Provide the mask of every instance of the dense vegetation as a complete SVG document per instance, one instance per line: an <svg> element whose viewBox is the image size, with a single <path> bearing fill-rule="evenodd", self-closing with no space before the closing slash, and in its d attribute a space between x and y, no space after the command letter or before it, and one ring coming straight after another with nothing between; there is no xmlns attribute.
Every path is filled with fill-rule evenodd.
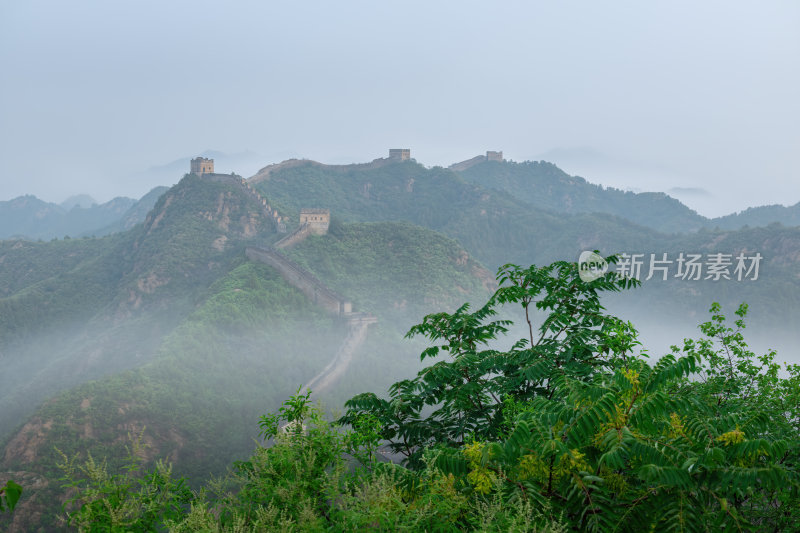
<svg viewBox="0 0 800 533"><path fill-rule="evenodd" d="M662 329L680 328L687 332L697 322L696 314L704 312L696 303L717 301L729 308L747 300L754 312L753 326L761 333L754 340L772 345L776 339L783 345L800 344L800 331L786 325L800 319L795 301L800 293L800 279L796 276L800 229L774 226L725 231L702 228L694 233L667 235L610 214L567 212L569 203L585 197L587 206L619 196L619 210L628 209L656 220L663 209L668 209L671 219L684 217L686 208L670 201L661 202L660 197L610 191L565 175L559 168L543 163L486 162L459 173L439 167L428 169L412 161L380 165L327 166L308 161L274 170L256 186L274 203L285 205L290 213L309 206L325 206L342 221L404 220L442 232L458 241L474 259L494 270L506 261L522 264L546 264L560 258L577 258L582 251L596 249L609 253L669 254L673 259L680 253L761 253L764 259L757 283L706 280L688 281L673 278L646 282L640 291L623 299L612 299L615 311L629 317L650 317L653 300L662 303L657 318ZM554 202L552 211L525 202L526 195L541 196L539 202ZM513 196L502 185L507 176L508 185L519 185ZM640 325L649 331L649 322Z"/></svg>
<svg viewBox="0 0 800 533"><path fill-rule="evenodd" d="M376 166L329 167L310 162L276 171L256 186L271 200L286 206L291 214L309 206L325 206L343 221L406 221L441 232L457 240L482 264L495 268L501 264L503 258L524 264L549 262L563 256L580 253L582 244L601 249L641 249L658 238L656 232L613 216L586 214L569 216L535 207L504 191L492 190L465 181L459 174L440 167L428 169L412 161Z"/></svg>
<svg viewBox="0 0 800 533"><path fill-rule="evenodd" d="M143 438L142 458L169 457L176 471L199 483L210 475L220 475L231 460L246 458L257 435L253 422L263 410L276 405L292 391L292 384L310 379L327 361L345 333L338 324L314 308L298 290L286 285L277 272L266 266L245 261L211 285L207 299L162 341L152 359L132 369L68 389L38 408L19 432L6 444L2 470L25 473L25 477L14 480L25 486L32 504L29 514L41 513L37 520L26 524L26 528L57 527L58 506L51 503L64 497L58 479L59 451L71 455L81 452L107 458L111 469L124 464L127 433L139 435ZM314 336L302 335L313 328ZM295 358L297 353L305 354L302 359Z"/></svg>
<svg viewBox="0 0 800 533"><path fill-rule="evenodd" d="M665 233L690 233L702 228L719 228L727 230L737 230L743 227L763 227L777 223L787 226L800 226L800 203L787 207L780 205L752 207L741 212L710 219L700 215L677 200L664 193L649 192L635 193L590 183L578 176L571 176L553 164L543 161L518 163L507 161L501 163L487 161L469 167L459 172L460 176L467 181L481 186L489 190L500 190L514 195L534 207L562 213L606 213L629 220L639 225Z"/></svg>
<svg viewBox="0 0 800 533"><path fill-rule="evenodd" d="M334 219L327 235L310 237L285 253L297 262L311 270L338 292L348 295L358 308L384 315L388 313L396 320L401 316L416 317L440 308L455 308L462 300L483 299L495 282L491 273L471 258L457 242L425 228L402 222L387 222L343 224Z"/></svg>
<svg viewBox="0 0 800 533"><path fill-rule="evenodd" d="M800 517L800 479L797 471L800 434L800 366L779 367L772 352L757 357L743 340L747 306L741 305L730 325L715 303L710 321L701 325L702 339L687 340L654 363L638 350L635 327L606 313L600 301L600 293L626 290L637 282L610 274L586 284L579 277L576 263L558 262L542 268L507 265L499 271L500 287L484 306L428 315L408 333L430 340L422 359L440 359L409 379L394 383L385 399L369 392L350 399L345 415L333 425L298 391L279 411L261 418L262 436L273 441L271 446L259 446L248 460L235 463L229 476L193 493L162 461L153 470L143 470L135 437L127 469L112 475L101 461L64 455L60 463L66 485L74 492L66 508L70 522L84 530L173 531L346 531L362 529L389 531L792 531ZM510 322L493 318L507 304L522 308L527 334L507 350L495 350L491 344L509 330ZM381 451L385 446L403 458L402 465L380 461ZM534 309L547 314L540 324L532 320Z"/></svg>
<svg viewBox="0 0 800 533"><path fill-rule="evenodd" d="M8 511L13 511L23 491L22 487L12 480L8 480L4 486L0 487L0 512L4 512L7 508Z"/></svg>
<svg viewBox="0 0 800 533"><path fill-rule="evenodd" d="M466 180L490 190L500 190L514 195L535 207L557 212L572 213L608 213L631 221L639 225L667 233L684 233L694 231L707 224L707 220L677 200L663 193L635 193L593 184L580 177L569 175L555 165L543 161L518 163L486 161L473 166L458 173Z"/></svg>
<svg viewBox="0 0 800 533"><path fill-rule="evenodd" d="M56 290L43 292L62 311L41 317L39 332L65 322L80 309L69 295L88 287L80 276L107 276L109 282L95 304L86 307L89 322L76 332L57 327L51 345L40 339L3 361L3 453L0 457L0 476L10 476L27 490L14 516L20 529L57 528L58 501L62 500L56 448L71 456L78 451L108 458L109 470L123 466L127 433L142 435L141 460L168 457L176 474L190 477L195 488L211 475L222 475L231 461L246 458L258 433L254 423L260 413L277 407L299 384L306 382L329 362L348 333L345 325L318 310L268 266L247 261L242 250L249 244L265 244L278 237L267 227L252 232L255 207L235 188L188 178L161 199L144 224L117 236L38 243L4 243L2 256L7 265L20 265L28 275L27 284L8 277L10 299L33 302L28 292L44 282ZM352 368L323 399L339 406L367 380L382 387L417 370L401 337L416 316L443 306L454 310L461 298L485 299L486 272L451 239L427 229L402 223L334 224L328 237L311 237L290 253L318 276L353 299L357 309L378 316ZM79 359L64 362L65 351L75 351ZM57 392L73 374L82 379ZM11 316L0 318L14 332ZM412 279L398 274L413 271ZM34 379L19 375L25 369ZM389 294L398 301L387 305ZM423 293L436 298L424 302Z"/></svg>
<svg viewBox="0 0 800 533"><path fill-rule="evenodd" d="M68 239L42 243L18 241L0 243L0 344L4 366L0 378L0 441L45 399L64 389L142 364L154 357L163 341L205 298L209 287L240 262L245 245L275 236L270 223L260 216L262 207L236 187L204 181L190 175L162 196L146 221L127 232L96 239Z"/></svg>

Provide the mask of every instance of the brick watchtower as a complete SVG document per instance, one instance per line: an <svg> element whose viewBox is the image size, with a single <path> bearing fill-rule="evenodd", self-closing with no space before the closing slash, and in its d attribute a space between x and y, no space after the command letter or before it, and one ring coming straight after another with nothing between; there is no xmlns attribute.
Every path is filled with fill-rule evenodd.
<svg viewBox="0 0 800 533"><path fill-rule="evenodd" d="M402 161L409 160L411 156L411 149L389 149L389 159L398 160Z"/></svg>
<svg viewBox="0 0 800 533"><path fill-rule="evenodd" d="M326 209L303 208L300 212L300 226L307 224L310 231L315 234L322 235L326 234L328 230L330 222L330 211Z"/></svg>
<svg viewBox="0 0 800 533"><path fill-rule="evenodd" d="M214 160L201 157L196 158L191 160L190 172L199 176L201 176L204 174L214 174Z"/></svg>

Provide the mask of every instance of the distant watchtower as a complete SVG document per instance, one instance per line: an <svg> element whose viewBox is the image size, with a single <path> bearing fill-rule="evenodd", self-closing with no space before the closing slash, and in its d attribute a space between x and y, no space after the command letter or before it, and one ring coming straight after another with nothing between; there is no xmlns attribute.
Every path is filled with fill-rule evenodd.
<svg viewBox="0 0 800 533"><path fill-rule="evenodd" d="M405 160L409 160L411 156L411 149L389 149L389 159L404 161Z"/></svg>
<svg viewBox="0 0 800 533"><path fill-rule="evenodd" d="M321 209L303 208L300 212L300 226L307 224L310 232L315 234L322 235L327 234L330 222L330 210L326 209Z"/></svg>
<svg viewBox="0 0 800 533"><path fill-rule="evenodd" d="M190 172L199 176L201 176L204 174L214 174L214 160L201 157L196 158L191 160Z"/></svg>
<svg viewBox="0 0 800 533"><path fill-rule="evenodd" d="M489 161L495 161L502 162L504 161L503 156L503 152L501 151L487 151L486 154L486 160Z"/></svg>

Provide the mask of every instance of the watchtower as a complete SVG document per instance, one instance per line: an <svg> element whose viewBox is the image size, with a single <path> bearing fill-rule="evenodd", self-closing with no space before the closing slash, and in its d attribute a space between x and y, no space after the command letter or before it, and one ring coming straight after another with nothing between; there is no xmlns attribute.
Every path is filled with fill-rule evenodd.
<svg viewBox="0 0 800 533"><path fill-rule="evenodd" d="M389 159L393 159L402 161L410 159L411 155L411 149L389 149Z"/></svg>
<svg viewBox="0 0 800 533"><path fill-rule="evenodd" d="M322 235L326 234L328 230L330 222L330 210L326 209L303 208L300 212L300 226L307 224L311 233Z"/></svg>
<svg viewBox="0 0 800 533"><path fill-rule="evenodd" d="M214 160L201 157L196 158L191 160L190 172L199 176L201 176L204 174L214 174Z"/></svg>
<svg viewBox="0 0 800 533"><path fill-rule="evenodd" d="M486 160L489 161L496 161L500 162L504 161L503 156L503 152L501 151L487 151L486 154Z"/></svg>

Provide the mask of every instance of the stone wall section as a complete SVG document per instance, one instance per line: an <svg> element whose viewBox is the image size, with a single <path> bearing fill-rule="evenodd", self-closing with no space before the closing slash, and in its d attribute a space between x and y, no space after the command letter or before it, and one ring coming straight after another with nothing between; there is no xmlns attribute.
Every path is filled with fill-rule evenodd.
<svg viewBox="0 0 800 533"><path fill-rule="evenodd" d="M241 187L244 192L259 204L261 205L264 212L272 221L275 226L277 232L284 233L287 231L285 222L283 217L274 209L271 206L263 196L244 179L240 176L233 174L206 173L199 176L203 179L217 183L221 183L235 185Z"/></svg>
<svg viewBox="0 0 800 533"><path fill-rule="evenodd" d="M352 303L329 288L312 274L273 248L253 247L248 247L245 254L249 259L267 264L277 270L286 281L300 290L316 305L337 316L342 316L352 313Z"/></svg>
<svg viewBox="0 0 800 533"><path fill-rule="evenodd" d="M283 249L288 248L300 242L313 233L310 227L306 222L296 228L294 231L276 242L273 246L278 249Z"/></svg>
<svg viewBox="0 0 800 533"><path fill-rule="evenodd" d="M363 313L353 313L347 320L348 334L329 364L303 387L303 392L312 391L318 394L327 391L337 381L342 377L349 366L353 357L366 338L368 328L370 324L377 322L377 318L371 315Z"/></svg>

